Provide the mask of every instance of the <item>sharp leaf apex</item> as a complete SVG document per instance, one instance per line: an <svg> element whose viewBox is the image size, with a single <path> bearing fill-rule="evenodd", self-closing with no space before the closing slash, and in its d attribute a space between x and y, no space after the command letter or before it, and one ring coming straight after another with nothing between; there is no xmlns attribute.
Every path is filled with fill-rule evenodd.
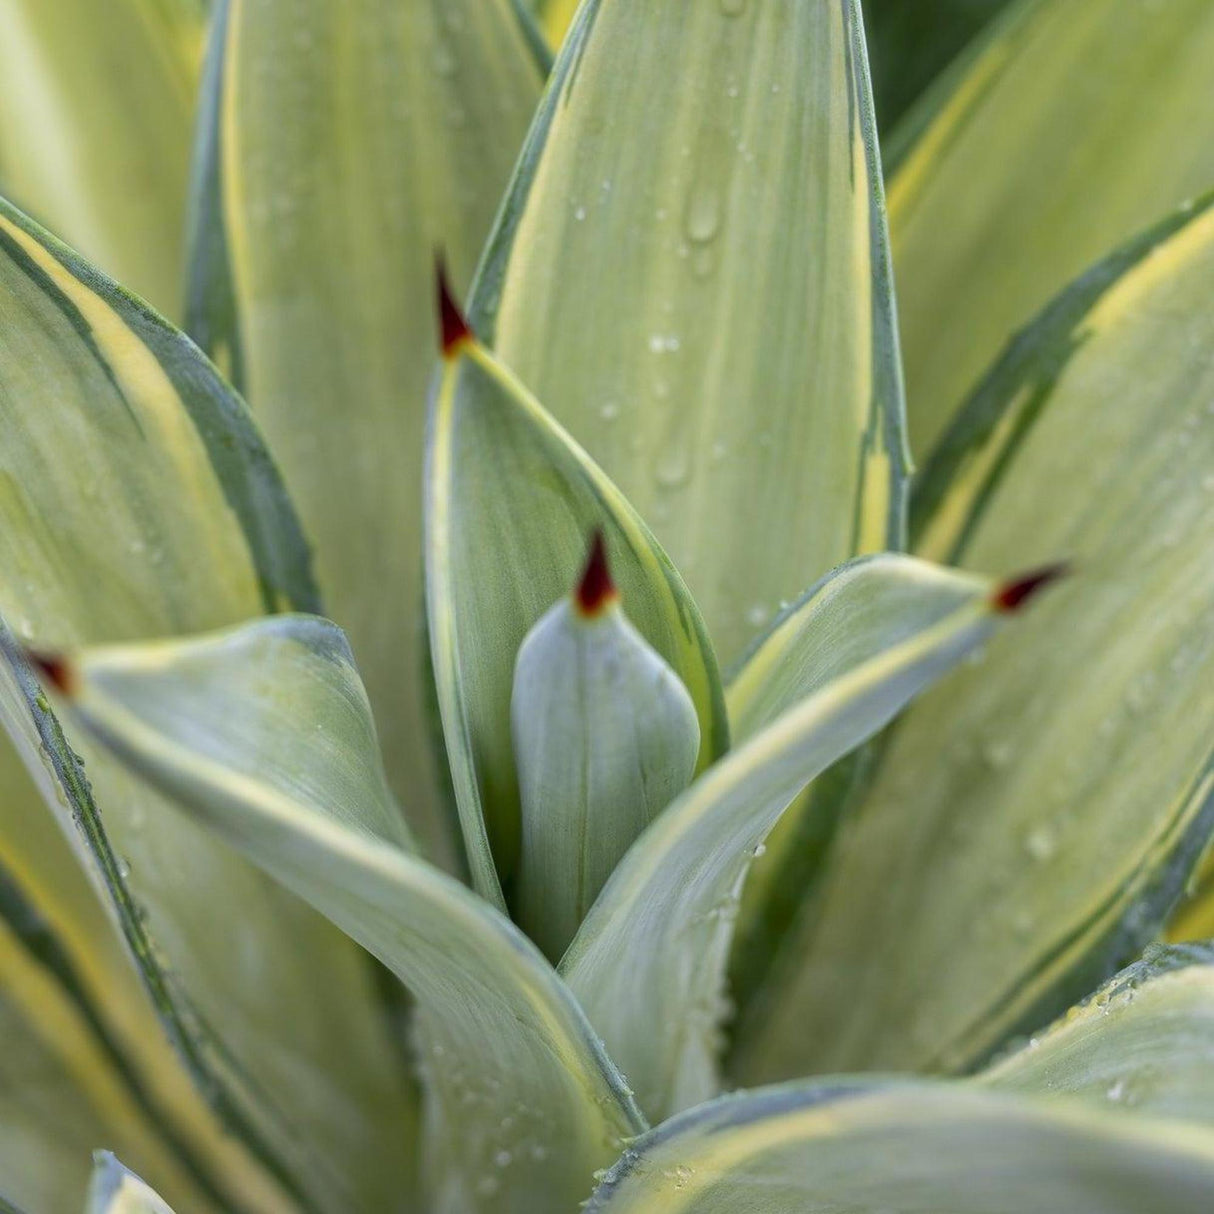
<svg viewBox="0 0 1214 1214"><path fill-rule="evenodd" d="M73 696L76 686L76 671L63 655L45 652L27 651L26 657L43 682L47 683L62 695L69 697Z"/></svg>
<svg viewBox="0 0 1214 1214"><path fill-rule="evenodd" d="M601 613L605 606L618 597L618 592L612 580L608 560L604 530L600 527L595 529L590 538L585 565L574 596L577 607L584 616L592 617Z"/></svg>
<svg viewBox="0 0 1214 1214"><path fill-rule="evenodd" d="M1069 574L1072 570L1068 562L1058 562L1033 570L1005 582L996 589L991 600L993 608L1000 613L1011 614L1019 611L1041 591Z"/></svg>
<svg viewBox="0 0 1214 1214"><path fill-rule="evenodd" d="M435 269L436 291L440 328L441 353L446 358L453 357L461 345L473 339L474 335L453 294L442 250L437 250L435 256Z"/></svg>

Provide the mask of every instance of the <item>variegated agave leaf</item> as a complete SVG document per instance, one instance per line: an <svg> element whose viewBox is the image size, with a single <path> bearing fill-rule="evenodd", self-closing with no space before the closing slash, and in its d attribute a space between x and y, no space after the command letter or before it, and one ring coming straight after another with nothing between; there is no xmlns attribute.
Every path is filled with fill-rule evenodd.
<svg viewBox="0 0 1214 1214"><path fill-rule="evenodd" d="M969 404L921 480L915 542L920 552L983 568L1063 552L1073 555L1077 575L1016 634L994 641L983 660L913 711L894 731L870 786L828 850L769 982L742 1024L738 1076L780 1076L799 1069L971 1068L1009 1037L1052 1017L1133 956L1158 932L1209 838L1213 804L1209 728L1212 649L1210 471L1214 461L1208 346L1214 335L1207 285L1214 270L1214 212L1207 201L1156 228L1064 294L1009 352ZM857 966L859 956L880 957L881 964Z"/></svg>
<svg viewBox="0 0 1214 1214"><path fill-rule="evenodd" d="M925 459L967 395L1013 334L1068 281L1123 240L1214 184L1214 106L1210 106L1209 65L1214 55L1214 9L1204 0L1171 0L1165 5L1124 4L1117 0L1017 0L896 139L889 197L913 448Z"/></svg>
<svg viewBox="0 0 1214 1214"><path fill-rule="evenodd" d="M426 391L436 346L432 304L433 251L442 248L461 287L470 278L543 83L542 67L512 0L445 0L441 3L388 0L226 0L217 6L200 138L189 329L244 391L275 453L317 553L317 575L328 609L348 631L368 680L393 785L408 804L427 852L459 868L428 696L422 587L421 480Z"/></svg>
<svg viewBox="0 0 1214 1214"><path fill-rule="evenodd" d="M301 1207L380 1205L383 1195L410 1183L413 1101L366 957L315 915L196 828L165 815L163 803L72 728L63 733L5 629L0 709L16 752L6 754L0 854L10 882L54 930L50 940L64 955L57 996L85 1044L66 1063L104 1121L125 1103L130 1131L118 1145L158 1184L163 1173L134 1142L164 1140L158 1151L233 1202L296 1201ZM275 470L243 406L189 341L9 206L0 203L0 392L6 489L0 501L0 612L23 642L42 646L166 635L233 622L284 606L315 603L305 546ZM75 867L82 861L137 963L138 972L184 1064L232 1137L224 1140L166 1052L137 980ZM76 851L36 845L49 806ZM334 1100L349 1104L352 1120L330 1117ZM46 1174L53 1191L80 1173Z"/></svg>

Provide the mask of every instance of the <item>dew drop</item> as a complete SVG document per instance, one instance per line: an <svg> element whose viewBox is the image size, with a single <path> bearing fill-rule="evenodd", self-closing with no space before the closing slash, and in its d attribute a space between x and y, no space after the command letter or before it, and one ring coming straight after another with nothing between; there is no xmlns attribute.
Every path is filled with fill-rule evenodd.
<svg viewBox="0 0 1214 1214"><path fill-rule="evenodd" d="M583 222L587 216L587 209L583 206L578 206L574 212L574 217L577 222Z"/></svg>
<svg viewBox="0 0 1214 1214"><path fill-rule="evenodd" d="M691 466L686 448L680 445L670 448L661 455L655 469L655 475L658 486L663 489L669 490L681 488L688 483L691 473Z"/></svg>
<svg viewBox="0 0 1214 1214"><path fill-rule="evenodd" d="M756 603L747 609L745 616L746 623L753 627L761 627L767 620L770 613L770 609L766 604L760 603Z"/></svg>
<svg viewBox="0 0 1214 1214"><path fill-rule="evenodd" d="M1053 833L1047 826L1039 826L1030 832L1025 840L1025 850L1032 859L1040 863L1048 861L1056 852L1057 842Z"/></svg>
<svg viewBox="0 0 1214 1214"><path fill-rule="evenodd" d="M618 402L612 400L603 403L599 409L599 415L602 420L606 422L611 422L619 418L620 412L620 407Z"/></svg>
<svg viewBox="0 0 1214 1214"><path fill-rule="evenodd" d="M1108 1100L1115 1102L1121 1101L1124 1095L1125 1089L1125 1079L1118 1079L1107 1089L1106 1096Z"/></svg>
<svg viewBox="0 0 1214 1214"><path fill-rule="evenodd" d="M685 220L687 238L697 244L704 244L713 240L720 228L720 205L716 191L710 188L701 187L694 190L689 197Z"/></svg>

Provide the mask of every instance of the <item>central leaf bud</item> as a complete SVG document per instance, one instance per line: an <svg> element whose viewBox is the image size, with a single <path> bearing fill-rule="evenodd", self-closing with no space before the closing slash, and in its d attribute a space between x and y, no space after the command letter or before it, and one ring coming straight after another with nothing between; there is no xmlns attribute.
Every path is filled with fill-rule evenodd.
<svg viewBox="0 0 1214 1214"><path fill-rule="evenodd" d="M692 700L676 674L629 622L610 576L604 537L595 533L583 575L572 595L554 605L525 637L516 662L512 701L512 734L521 798L521 851L517 879L516 916L521 925L555 963L560 958L607 879L637 836L691 781L700 747L700 729Z"/></svg>

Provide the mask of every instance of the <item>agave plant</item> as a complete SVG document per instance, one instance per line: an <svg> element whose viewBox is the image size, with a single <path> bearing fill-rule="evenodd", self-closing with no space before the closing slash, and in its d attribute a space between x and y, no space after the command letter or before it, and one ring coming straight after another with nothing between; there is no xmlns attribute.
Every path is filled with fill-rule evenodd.
<svg viewBox="0 0 1214 1214"><path fill-rule="evenodd" d="M1199 196L1214 179L1214 10L1206 0L925 2L916 28L901 5L872 5L888 113L982 15L993 20L879 144L858 0L492 0L217 0L11 0L0 8L0 182L17 204L0 201L0 706L10 741L0 753L0 1211L546 1211L1202 1212L1214 1207L1214 944L1214 748L1214 199Z"/></svg>

